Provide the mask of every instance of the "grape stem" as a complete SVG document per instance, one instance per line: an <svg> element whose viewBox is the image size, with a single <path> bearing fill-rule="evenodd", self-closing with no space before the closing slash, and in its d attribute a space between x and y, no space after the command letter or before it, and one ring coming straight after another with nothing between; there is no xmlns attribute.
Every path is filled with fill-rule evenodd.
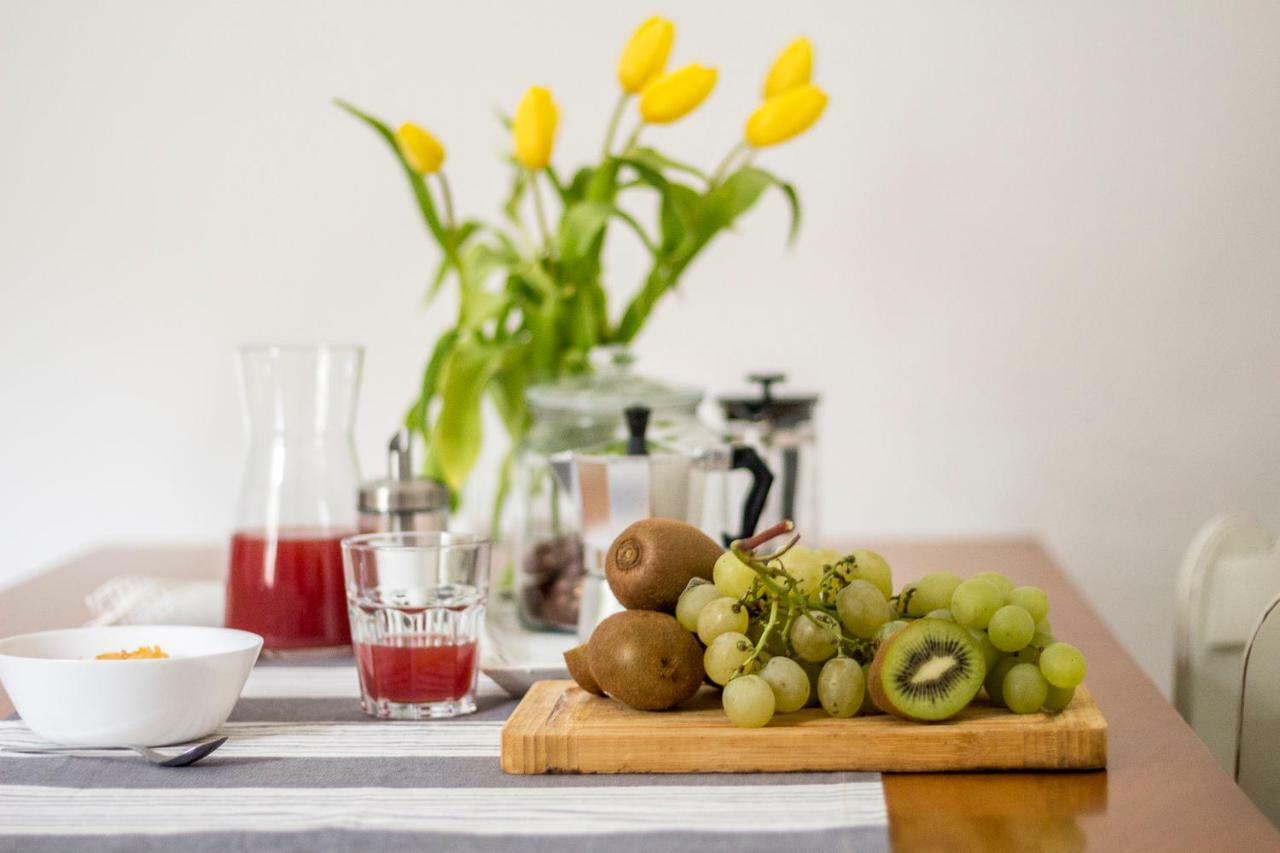
<svg viewBox="0 0 1280 853"><path fill-rule="evenodd" d="M740 550L748 552L752 552L761 545L780 535L794 530L794 523L789 519L780 522L744 540L736 540L731 543L731 549L736 552Z"/></svg>
<svg viewBox="0 0 1280 853"><path fill-rule="evenodd" d="M752 652L746 660L742 663L738 669L739 674L745 673L752 662L760 656L776 625L778 613L778 601L775 597L771 600L769 619L765 626L763 631Z"/></svg>

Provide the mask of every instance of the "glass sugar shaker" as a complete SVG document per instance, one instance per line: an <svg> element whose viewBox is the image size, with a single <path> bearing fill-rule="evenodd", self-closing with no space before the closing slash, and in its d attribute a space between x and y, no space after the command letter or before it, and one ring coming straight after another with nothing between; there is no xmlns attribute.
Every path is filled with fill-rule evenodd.
<svg viewBox="0 0 1280 853"><path fill-rule="evenodd" d="M447 487L438 481L413 475L412 436L407 430L401 430L392 436L388 446L388 478L364 482L358 492L359 529L361 533L390 532L429 532L442 531L447 527L449 499Z"/></svg>
<svg viewBox="0 0 1280 853"><path fill-rule="evenodd" d="M778 373L748 375L747 381L758 386L758 392L722 396L718 398L729 440L755 447L776 477L758 524L761 529L784 519L792 519L809 544L820 542L817 479L818 466L814 410L820 398L815 394L776 393L774 386L785 382L785 375ZM726 505L737 505L750 484L746 478L733 477L727 480L727 487L732 493L726 496Z"/></svg>

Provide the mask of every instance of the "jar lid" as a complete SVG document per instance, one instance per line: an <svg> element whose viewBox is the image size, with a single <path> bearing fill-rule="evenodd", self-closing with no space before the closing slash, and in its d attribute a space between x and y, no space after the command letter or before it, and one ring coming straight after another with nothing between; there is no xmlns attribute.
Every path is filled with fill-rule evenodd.
<svg viewBox="0 0 1280 853"><path fill-rule="evenodd" d="M553 382L532 386L526 390L526 399L533 408L546 412L612 416L621 417L623 410L636 405L655 410L683 410L693 413L703 398L703 391L697 387L669 385L634 373L630 370L635 359L628 349L617 347L601 347L593 359L596 368L593 373L572 376Z"/></svg>
<svg viewBox="0 0 1280 853"><path fill-rule="evenodd" d="M780 373L752 374L747 377L748 382L758 383L760 391L754 394L731 395L719 396L718 401L726 418L731 421L768 422L777 427L790 427L812 420L814 409L820 397L815 394L777 395L773 390L773 385L786 381L785 375Z"/></svg>
<svg viewBox="0 0 1280 853"><path fill-rule="evenodd" d="M431 512L446 509L449 502L448 490L443 484L433 480L419 478L410 480L387 479L365 482L359 489L358 505L360 512L386 513L395 512Z"/></svg>

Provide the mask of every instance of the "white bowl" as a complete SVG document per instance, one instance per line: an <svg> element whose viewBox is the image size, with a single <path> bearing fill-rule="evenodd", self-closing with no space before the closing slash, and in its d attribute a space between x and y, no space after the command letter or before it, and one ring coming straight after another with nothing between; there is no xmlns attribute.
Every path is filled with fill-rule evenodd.
<svg viewBox="0 0 1280 853"><path fill-rule="evenodd" d="M185 626L116 626L67 629L27 634L0 640L0 681L25 724L40 737L65 746L92 747L171 744L192 740L213 733L230 715L264 642L257 634L233 629ZM94 660L99 653L134 648L156 644L171 656L165 659Z"/></svg>

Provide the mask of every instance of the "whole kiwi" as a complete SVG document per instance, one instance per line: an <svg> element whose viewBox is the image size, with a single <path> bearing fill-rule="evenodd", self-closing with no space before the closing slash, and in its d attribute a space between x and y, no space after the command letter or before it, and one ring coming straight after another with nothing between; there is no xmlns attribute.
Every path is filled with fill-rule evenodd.
<svg viewBox="0 0 1280 853"><path fill-rule="evenodd" d="M673 519L651 518L637 521L625 529L612 543L606 555L605 570L609 586L619 602L629 609L673 612L679 597L693 577L711 580L714 564L724 551L717 543L694 526Z"/></svg>
<svg viewBox="0 0 1280 853"><path fill-rule="evenodd" d="M563 652L563 656L570 675L577 685L588 692L597 695L605 695L603 691L595 680L591 672L588 657L586 643Z"/></svg>
<svg viewBox="0 0 1280 853"><path fill-rule="evenodd" d="M670 615L648 610L628 610L611 615L596 627L586 648L590 671L595 681L607 694L629 706L641 710L664 710L684 702L696 693L704 679L703 652L697 640Z"/></svg>

